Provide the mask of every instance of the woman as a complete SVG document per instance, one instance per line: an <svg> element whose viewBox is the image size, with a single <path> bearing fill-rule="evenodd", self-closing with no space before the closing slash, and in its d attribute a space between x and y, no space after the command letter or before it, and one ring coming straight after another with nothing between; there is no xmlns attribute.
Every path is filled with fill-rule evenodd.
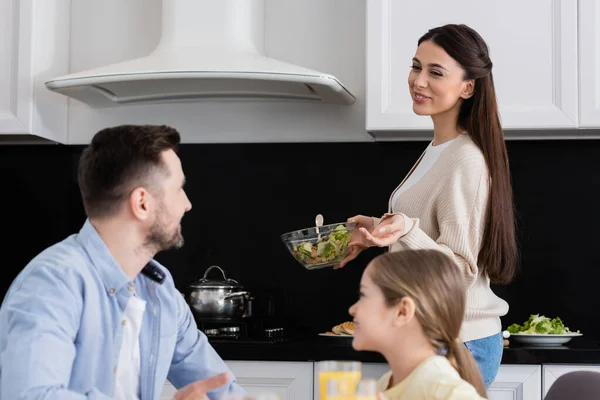
<svg viewBox="0 0 600 400"><path fill-rule="evenodd" d="M430 115L434 126L433 140L407 176L390 196L387 214L381 219L359 215L349 219L359 225L351 241L352 250L339 266L344 266L366 248L372 246L390 246L391 251L406 249L436 249L451 257L462 273L467 297L466 310L460 336L477 361L485 383L489 387L499 368L503 346L500 317L508 312L508 304L492 292L489 282L505 284L513 279L518 259L511 183L507 154L500 122L487 45L477 32L464 25L446 25L432 29L419 39L408 80L409 89L413 102L413 110L417 115Z"/></svg>

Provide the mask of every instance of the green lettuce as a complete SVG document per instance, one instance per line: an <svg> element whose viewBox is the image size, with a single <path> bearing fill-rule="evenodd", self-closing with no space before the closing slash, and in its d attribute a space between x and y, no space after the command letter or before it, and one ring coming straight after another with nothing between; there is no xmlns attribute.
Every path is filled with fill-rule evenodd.
<svg viewBox="0 0 600 400"><path fill-rule="evenodd" d="M521 325L514 323L507 328L508 332L512 334L566 334L573 333L569 328L565 326L562 320L558 317L551 319L542 315L536 314L532 314L527 321L526 321Z"/></svg>

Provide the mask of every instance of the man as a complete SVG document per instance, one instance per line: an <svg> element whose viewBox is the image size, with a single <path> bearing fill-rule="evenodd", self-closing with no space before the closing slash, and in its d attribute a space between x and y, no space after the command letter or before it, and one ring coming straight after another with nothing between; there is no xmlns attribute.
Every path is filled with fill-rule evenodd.
<svg viewBox="0 0 600 400"><path fill-rule="evenodd" d="M176 151L180 141L179 132L167 126L135 126L129 125L105 129L97 133L82 155L78 171L78 179L87 218L80 232L45 250L33 259L11 284L0 309L0 399L153 399L158 399L166 378L179 390L174 399L217 399L222 392L243 392L226 365L198 330L190 310L167 269L152 259L158 251L183 246L180 220L192 207L184 190L185 177Z"/></svg>

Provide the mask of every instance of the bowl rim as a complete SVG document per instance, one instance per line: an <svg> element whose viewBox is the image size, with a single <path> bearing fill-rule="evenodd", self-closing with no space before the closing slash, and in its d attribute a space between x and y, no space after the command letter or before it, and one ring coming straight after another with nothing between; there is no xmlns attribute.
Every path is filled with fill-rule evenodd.
<svg viewBox="0 0 600 400"><path fill-rule="evenodd" d="M339 222L341 223L336 223L324 225L319 229L327 229L328 231L321 234L326 235L330 234L337 226L342 225L349 231L355 230L357 223L353 222ZM288 237L295 233L298 233L302 231L312 229L317 229L313 225L312 227L308 227L300 229L287 232L280 235L281 239L287 242L306 241L306 238L302 239L292 239ZM316 231L314 235L317 235ZM331 229L332 226L334 229Z"/></svg>

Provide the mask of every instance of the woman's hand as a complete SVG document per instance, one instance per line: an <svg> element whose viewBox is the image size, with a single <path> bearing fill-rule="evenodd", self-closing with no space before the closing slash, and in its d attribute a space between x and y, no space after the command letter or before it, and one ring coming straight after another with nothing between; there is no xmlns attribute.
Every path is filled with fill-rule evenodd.
<svg viewBox="0 0 600 400"><path fill-rule="evenodd" d="M353 260L365 249L369 247L369 244L364 240L363 236L358 229L364 229L370 233L373 229L373 218L362 215L358 215L348 219L348 222L353 222L357 224L356 229L352 232L348 246L350 250L345 258L338 265L334 266L334 269L338 269L344 267L349 262Z"/></svg>
<svg viewBox="0 0 600 400"><path fill-rule="evenodd" d="M386 214L376 228L370 231L361 227L359 231L362 237L361 241L367 244L367 246L375 246L384 247L389 246L395 243L406 233L405 230L406 225L404 216L401 214Z"/></svg>

